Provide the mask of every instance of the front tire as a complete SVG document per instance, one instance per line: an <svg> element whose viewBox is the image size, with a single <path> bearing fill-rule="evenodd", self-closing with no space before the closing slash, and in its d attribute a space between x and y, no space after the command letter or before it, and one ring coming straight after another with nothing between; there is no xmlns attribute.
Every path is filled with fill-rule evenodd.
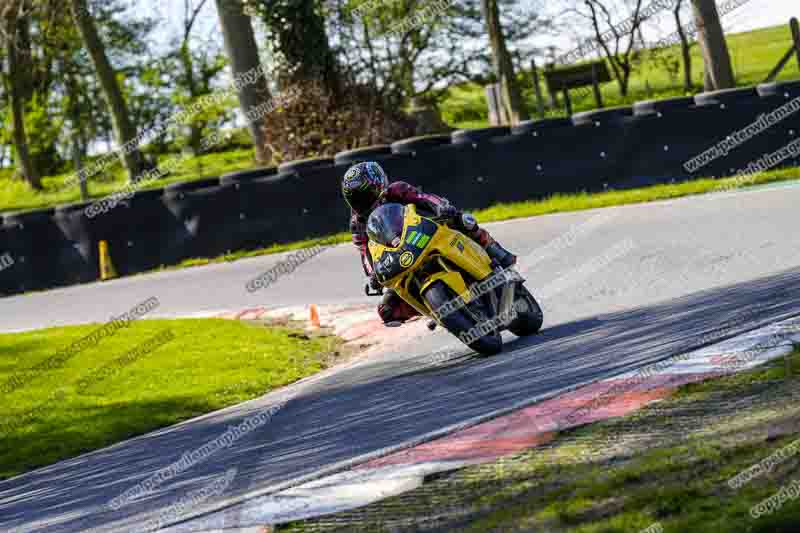
<svg viewBox="0 0 800 533"><path fill-rule="evenodd" d="M517 318L508 326L508 330L518 337L528 336L539 332L543 323L543 313L541 308L538 303L528 290L521 283L516 286L515 292L514 305L517 310Z"/></svg>
<svg viewBox="0 0 800 533"><path fill-rule="evenodd" d="M476 309L471 314L465 306L442 317L441 322L448 331L459 339L461 334L465 334L480 322L471 316L478 313L479 319L485 319L485 313ZM431 309L436 309L457 296L443 281L436 281L426 290L423 296ZM495 355L502 350L502 338L499 331L495 330L490 333L468 344L470 348L483 355ZM476 300L474 304L483 306L482 300Z"/></svg>

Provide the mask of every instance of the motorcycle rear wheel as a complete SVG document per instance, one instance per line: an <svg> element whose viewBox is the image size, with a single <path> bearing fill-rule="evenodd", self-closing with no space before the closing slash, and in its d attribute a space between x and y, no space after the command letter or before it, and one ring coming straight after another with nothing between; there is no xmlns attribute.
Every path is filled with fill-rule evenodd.
<svg viewBox="0 0 800 533"><path fill-rule="evenodd" d="M449 332L460 339L460 334L465 334L479 323L472 316L477 310L470 313L465 306L442 317L441 322ZM423 296L432 309L436 309L457 296L443 281L436 281L426 290ZM501 351L503 344L500 332L496 330L468 344L470 348L483 355L495 355ZM483 305L483 302L474 302L478 305ZM478 314L485 315L485 311Z"/></svg>

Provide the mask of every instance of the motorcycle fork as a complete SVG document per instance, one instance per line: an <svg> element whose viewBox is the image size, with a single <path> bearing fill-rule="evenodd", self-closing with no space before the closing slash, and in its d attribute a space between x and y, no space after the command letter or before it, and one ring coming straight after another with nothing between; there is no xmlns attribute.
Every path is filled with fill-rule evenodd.
<svg viewBox="0 0 800 533"><path fill-rule="evenodd" d="M499 289L500 295L498 298L498 289L490 291L488 295L489 296L490 304L496 315L510 312L513 306L515 294L515 283L510 282Z"/></svg>
<svg viewBox="0 0 800 533"><path fill-rule="evenodd" d="M516 283L508 281L503 287L499 304L498 315L508 316L511 312L513 308Z"/></svg>
<svg viewBox="0 0 800 533"><path fill-rule="evenodd" d="M513 307L515 295L516 282L507 278L506 283L501 288L490 291L490 299L492 307L497 315L501 315L508 316L511 312ZM497 271L495 271L495 275L498 275Z"/></svg>

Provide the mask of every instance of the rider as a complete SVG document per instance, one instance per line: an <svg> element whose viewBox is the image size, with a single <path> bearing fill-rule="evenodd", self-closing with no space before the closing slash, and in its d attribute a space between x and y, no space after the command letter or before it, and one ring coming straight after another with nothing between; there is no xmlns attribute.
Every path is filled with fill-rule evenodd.
<svg viewBox="0 0 800 533"><path fill-rule="evenodd" d="M367 220L373 210L384 203L413 204L435 214L436 217L450 217L452 221L450 225L470 237L482 246L491 257L505 269L516 263L516 256L504 249L486 230L479 227L473 214L461 212L444 198L427 193L403 181L397 181L390 184L386 174L377 162L363 162L351 166L345 174L342 183L343 196L351 208L351 219L350 224L353 242L360 252L364 271L369 278L367 282L372 289L379 290L381 286L375 275L368 249ZM419 314L415 309L403 300L394 291L388 290L384 295L381 303L378 307L378 313L386 325L399 325L407 319Z"/></svg>

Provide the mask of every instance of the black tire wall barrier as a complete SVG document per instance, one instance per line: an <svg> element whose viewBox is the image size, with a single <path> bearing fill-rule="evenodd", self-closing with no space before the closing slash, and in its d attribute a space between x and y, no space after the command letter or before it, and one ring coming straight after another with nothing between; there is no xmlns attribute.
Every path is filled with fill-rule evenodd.
<svg viewBox="0 0 800 533"><path fill-rule="evenodd" d="M47 243L55 244L53 248L57 255L57 260L56 264L63 284L71 284L87 282L97 279L98 273L98 264L97 249L90 244L96 241L91 222L83 213L84 209L91 204L76 204L56 207L53 220L58 228L50 228L52 237ZM47 272L42 275L47 279ZM37 261L37 265L43 263Z"/></svg>
<svg viewBox="0 0 800 533"><path fill-rule="evenodd" d="M34 289L38 285L33 278L33 270L27 267L32 261L33 254L32 249L32 241L26 229L18 225L9 225L3 224L0 228L0 244L3 250L4 261L10 258L11 264L0 271L0 294L7 295L19 293Z"/></svg>
<svg viewBox="0 0 800 533"><path fill-rule="evenodd" d="M462 208L484 208L496 203L543 198L553 194L639 186L707 177L728 176L800 137L800 112L796 112L691 174L683 165L739 129L800 96L800 82L787 82L646 102L627 107L579 113L570 118L528 121L513 127L493 127L397 141L390 146L376 146L339 153L334 157L284 163L277 168L261 168L135 193L109 211L89 219L82 204L2 216L0 228L0 259L6 254L14 261L0 260L0 296L96 280L98 276L98 242L107 241L115 269L122 275L137 273L192 257L209 256L337 233L348 229L349 211L341 198L339 181L350 164L368 159L379 161L394 180L402 179L447 198ZM784 161L783 166L800 164L797 158Z"/></svg>

